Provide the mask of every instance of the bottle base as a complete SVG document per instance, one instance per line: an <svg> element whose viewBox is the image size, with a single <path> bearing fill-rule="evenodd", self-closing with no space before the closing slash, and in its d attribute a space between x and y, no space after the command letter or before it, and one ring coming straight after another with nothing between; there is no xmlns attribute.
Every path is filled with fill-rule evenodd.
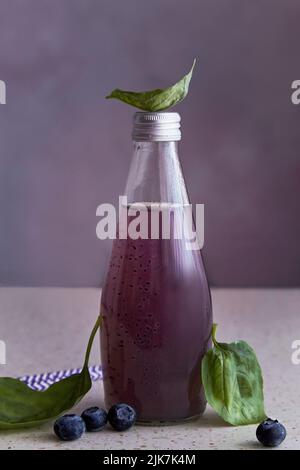
<svg viewBox="0 0 300 470"><path fill-rule="evenodd" d="M145 420L139 419L136 421L136 425L147 426L171 426L189 422L197 419L203 415L203 412L186 418L182 418L171 420Z"/></svg>

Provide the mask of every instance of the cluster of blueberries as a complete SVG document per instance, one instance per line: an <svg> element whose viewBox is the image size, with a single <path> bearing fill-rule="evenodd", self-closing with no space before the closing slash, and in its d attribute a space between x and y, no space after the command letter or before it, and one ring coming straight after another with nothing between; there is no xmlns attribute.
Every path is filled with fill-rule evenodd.
<svg viewBox="0 0 300 470"><path fill-rule="evenodd" d="M75 414L67 414L57 419L54 424L54 432L61 440L68 441L74 440L80 438L85 431L92 432L96 432L102 430L108 421L115 431L124 431L132 427L136 420L136 411L129 405L121 403L112 406L107 413L104 409L97 407L91 407L85 410L80 416Z"/></svg>
<svg viewBox="0 0 300 470"><path fill-rule="evenodd" d="M112 406L107 413L104 409L97 407L92 407L85 410L80 416L75 414L67 414L57 419L54 424L54 432L61 440L70 441L80 438L85 431L92 432L101 431L106 425L108 421L115 431L124 431L132 427L137 419L136 411L129 405L121 403ZM280 445L286 436L286 429L279 421L268 418L258 426L256 433L257 438L264 446L273 447Z"/></svg>

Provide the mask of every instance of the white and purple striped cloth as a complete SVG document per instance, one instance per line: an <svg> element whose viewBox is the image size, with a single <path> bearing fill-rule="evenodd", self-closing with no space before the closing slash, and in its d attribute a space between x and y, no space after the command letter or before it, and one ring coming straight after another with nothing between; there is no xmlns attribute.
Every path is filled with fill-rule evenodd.
<svg viewBox="0 0 300 470"><path fill-rule="evenodd" d="M80 373L82 369L78 368L79 369L70 369L53 372L50 372L41 374L29 375L18 378L27 384L31 389L38 391L43 391L47 389L52 384L70 376L74 374ZM102 380L102 371L100 365L96 365L91 367L90 365L89 370L92 381Z"/></svg>

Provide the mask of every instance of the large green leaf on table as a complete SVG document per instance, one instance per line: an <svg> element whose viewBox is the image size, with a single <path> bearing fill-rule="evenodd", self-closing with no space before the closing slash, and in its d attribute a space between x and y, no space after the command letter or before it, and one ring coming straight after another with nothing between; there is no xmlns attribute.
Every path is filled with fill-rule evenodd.
<svg viewBox="0 0 300 470"><path fill-rule="evenodd" d="M0 378L0 430L13 429L36 426L55 418L72 407L79 402L90 389L92 384L88 368L88 363L91 349L95 335L101 323L101 317L99 316L90 336L86 352L84 364L80 374L75 374L52 385L45 391L41 392L32 390L24 383L17 379L11 378Z"/></svg>

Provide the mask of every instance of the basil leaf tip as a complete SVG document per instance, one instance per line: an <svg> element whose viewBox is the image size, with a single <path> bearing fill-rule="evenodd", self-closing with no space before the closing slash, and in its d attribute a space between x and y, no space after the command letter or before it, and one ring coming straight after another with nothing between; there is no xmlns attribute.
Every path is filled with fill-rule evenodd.
<svg viewBox="0 0 300 470"><path fill-rule="evenodd" d="M212 330L212 339L214 347L206 353L202 361L201 372L206 399L213 409L228 423L236 426L240 425L253 424L263 421L266 417L264 406L263 383L262 372L254 351L245 341L237 341L229 344L216 342L216 333L217 325L214 324Z"/></svg>
<svg viewBox="0 0 300 470"><path fill-rule="evenodd" d="M88 367L89 358L91 349L95 335L101 324L102 317L100 315L97 320L89 338L84 364L81 372L70 376L50 386L47 390L42 392L33 390L24 383L18 379L5 377L0 379L0 430L9 430L21 428L37 426L55 418L75 405L83 398L90 389L92 384Z"/></svg>
<svg viewBox="0 0 300 470"><path fill-rule="evenodd" d="M105 98L108 99L115 98L139 109L150 112L156 112L163 111L174 106L185 98L188 94L189 86L192 76L196 61L196 59L194 59L191 69L184 77L172 86L164 89L155 89L150 91L140 92L127 91L119 89L115 89Z"/></svg>

